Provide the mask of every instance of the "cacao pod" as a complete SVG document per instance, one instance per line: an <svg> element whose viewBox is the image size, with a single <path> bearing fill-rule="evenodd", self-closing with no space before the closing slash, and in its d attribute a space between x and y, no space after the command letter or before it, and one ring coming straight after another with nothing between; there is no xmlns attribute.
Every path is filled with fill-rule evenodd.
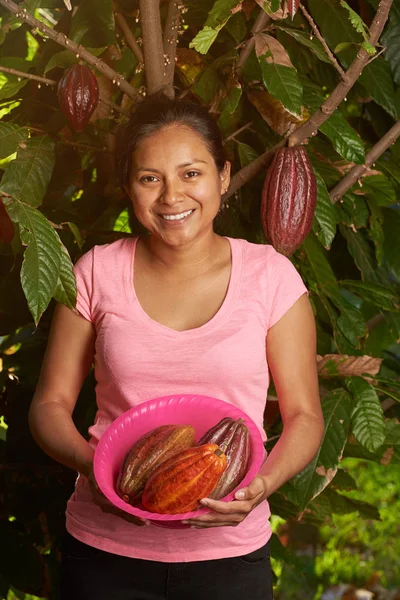
<svg viewBox="0 0 400 600"><path fill-rule="evenodd" d="M199 444L213 443L218 444L225 453L227 458L227 466L218 483L210 495L211 498L218 500L225 497L237 487L246 475L249 464L251 451L250 446L250 438L248 428L244 423L243 419L235 420L229 417L225 417L215 426L206 432L199 441Z"/></svg>
<svg viewBox="0 0 400 600"><path fill-rule="evenodd" d="M286 256L290 256L303 241L311 230L316 205L317 189L316 178L305 148L302 145L298 147L281 148L276 152L268 171L262 191L261 212L261 222L264 233L267 239L277 251Z"/></svg>
<svg viewBox="0 0 400 600"><path fill-rule="evenodd" d="M97 80L95 76L89 67L85 65L75 64L67 70L58 85L57 94L60 108L71 126L77 132L82 132L87 124L98 103L99 97L99 90Z"/></svg>
<svg viewBox="0 0 400 600"><path fill-rule="evenodd" d="M170 514L176 514L189 512L198 508L200 499L208 496L216 486L227 465L226 456L217 444L206 444L188 449L170 458L157 467L147 481L142 497L142 504L146 510L157 513Z"/></svg>
<svg viewBox="0 0 400 600"><path fill-rule="evenodd" d="M169 458L178 453L189 448L195 444L195 429L190 425L176 425L173 424L160 426L150 431L137 440L126 456L117 482L117 493L122 499L131 504L135 504L139 501L147 480L150 475L156 467Z"/></svg>

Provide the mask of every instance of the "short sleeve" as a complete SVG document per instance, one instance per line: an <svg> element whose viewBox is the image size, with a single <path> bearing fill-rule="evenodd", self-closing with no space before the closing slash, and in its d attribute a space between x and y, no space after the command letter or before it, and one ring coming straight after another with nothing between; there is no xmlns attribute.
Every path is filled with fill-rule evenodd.
<svg viewBox="0 0 400 600"><path fill-rule="evenodd" d="M92 312L93 278L93 262L94 248L83 255L74 266L74 270L77 286L77 294L76 311L86 319L92 322L93 321Z"/></svg>
<svg viewBox="0 0 400 600"><path fill-rule="evenodd" d="M289 259L274 250L270 259L270 263L268 271L270 280L268 288L269 294L269 320L268 329L280 320L284 315L304 293L308 294L308 290L304 284L301 277Z"/></svg>

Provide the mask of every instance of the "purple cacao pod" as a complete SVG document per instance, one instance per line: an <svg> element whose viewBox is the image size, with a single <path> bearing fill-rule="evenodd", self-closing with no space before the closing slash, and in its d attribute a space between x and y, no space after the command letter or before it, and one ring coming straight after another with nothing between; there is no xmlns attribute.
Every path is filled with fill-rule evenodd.
<svg viewBox="0 0 400 600"><path fill-rule="evenodd" d="M99 97L99 90L96 77L88 66L85 65L75 64L67 70L58 85L57 94L60 108L67 119L71 127L77 132L82 132L87 124L98 103Z"/></svg>
<svg viewBox="0 0 400 600"><path fill-rule="evenodd" d="M262 191L261 214L261 222L265 237L277 251L286 256L290 256L300 245L311 230L316 206L317 190L316 178L305 148L301 146L280 148L275 154L268 171Z"/></svg>

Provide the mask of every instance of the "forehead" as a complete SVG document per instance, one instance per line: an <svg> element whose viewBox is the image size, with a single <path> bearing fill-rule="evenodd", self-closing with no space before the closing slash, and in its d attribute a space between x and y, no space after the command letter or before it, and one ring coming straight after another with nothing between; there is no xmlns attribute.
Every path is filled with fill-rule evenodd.
<svg viewBox="0 0 400 600"><path fill-rule="evenodd" d="M133 162L136 163L139 158L150 157L158 158L161 157L173 159L188 158L189 155L196 156L204 160L214 160L205 141L201 135L191 128L180 124L168 125L163 127L139 141L133 154Z"/></svg>

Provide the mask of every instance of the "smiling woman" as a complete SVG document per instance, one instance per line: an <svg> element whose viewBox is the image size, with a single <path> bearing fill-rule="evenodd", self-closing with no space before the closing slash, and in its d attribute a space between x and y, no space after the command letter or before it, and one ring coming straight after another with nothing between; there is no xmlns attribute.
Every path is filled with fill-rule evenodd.
<svg viewBox="0 0 400 600"><path fill-rule="evenodd" d="M75 265L78 294L75 312L60 304L56 311L44 363L30 414L31 431L42 448L54 458L79 472L74 494L68 503L61 578L62 600L124 599L221 600L272 600L272 580L269 559L269 495L306 466L316 454L324 430L317 381L314 319L304 284L290 261L269 246L216 235L213 225L224 192L229 185L230 171L216 123L203 107L159 96L139 102L128 124L121 130L117 166L121 183L131 199L136 216L149 234L92 248ZM233 502L201 499L209 511L188 521L188 529L163 529L118 510L99 493L93 474L93 452L104 431L118 415L150 398L189 393L219 398L240 408L255 422L264 440L263 417L271 372L274 379L284 425L282 436L250 484L236 492ZM79 392L92 361L95 365L97 412L88 443L77 431L71 418Z"/></svg>

